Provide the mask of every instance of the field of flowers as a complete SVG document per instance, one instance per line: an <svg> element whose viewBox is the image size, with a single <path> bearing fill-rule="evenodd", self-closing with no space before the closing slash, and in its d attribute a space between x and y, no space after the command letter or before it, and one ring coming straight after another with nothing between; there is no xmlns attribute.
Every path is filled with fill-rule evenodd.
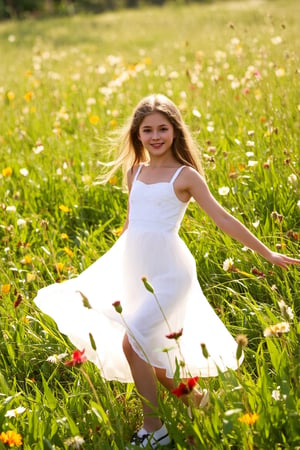
<svg viewBox="0 0 300 450"><path fill-rule="evenodd" d="M216 198L271 248L299 258L300 206L300 85L299 32L300 6L298 0L252 1L216 2L111 13L98 16L78 16L37 21L0 23L0 258L0 449L19 447L28 450L80 448L93 450L122 449L141 420L140 403L133 386L103 380L97 372L57 329L53 321L39 311L33 302L37 290L55 281L60 282L75 276L108 250L118 237L126 214L127 197L118 174L104 186L97 183L103 161L111 160L115 135L141 97L153 92L163 92L177 103L199 144L209 186ZM178 449L300 449L300 339L299 268L293 267L286 271L272 266L219 231L194 203L191 202L180 233L196 258L200 282L209 301L244 349L245 360L237 372L229 372L214 379L198 379L199 385L211 391L210 407L204 411L195 409L192 420L177 396L163 392L159 413L165 421Z"/></svg>

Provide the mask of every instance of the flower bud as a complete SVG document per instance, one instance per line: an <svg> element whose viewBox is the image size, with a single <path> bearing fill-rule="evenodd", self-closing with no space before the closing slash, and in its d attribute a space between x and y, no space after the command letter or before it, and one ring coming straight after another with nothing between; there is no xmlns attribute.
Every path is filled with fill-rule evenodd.
<svg viewBox="0 0 300 450"><path fill-rule="evenodd" d="M115 308L116 312L118 312L120 315L122 312L122 307L120 301L116 301L111 305Z"/></svg>
<svg viewBox="0 0 300 450"><path fill-rule="evenodd" d="M154 293L154 289L150 283L148 282L146 277L144 277L146 276L142 277L142 281L143 281L145 287L149 292Z"/></svg>

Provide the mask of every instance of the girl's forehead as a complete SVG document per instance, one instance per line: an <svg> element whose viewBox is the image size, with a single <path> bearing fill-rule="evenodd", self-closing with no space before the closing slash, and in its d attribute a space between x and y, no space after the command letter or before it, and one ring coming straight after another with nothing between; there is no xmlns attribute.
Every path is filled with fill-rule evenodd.
<svg viewBox="0 0 300 450"><path fill-rule="evenodd" d="M170 122L167 117L163 113L156 111L153 112L145 116L140 125L141 126L146 126L144 125L152 126L156 126L164 124L170 124Z"/></svg>

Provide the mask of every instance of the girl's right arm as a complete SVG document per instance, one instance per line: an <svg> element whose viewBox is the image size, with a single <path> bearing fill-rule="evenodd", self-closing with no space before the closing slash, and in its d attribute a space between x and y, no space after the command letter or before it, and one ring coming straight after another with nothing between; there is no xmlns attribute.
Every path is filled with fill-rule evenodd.
<svg viewBox="0 0 300 450"><path fill-rule="evenodd" d="M136 166L133 170L131 169L128 170L127 175L127 185L129 194L127 195L130 195L132 184L137 168ZM128 227L129 221L129 202L128 200L127 209L127 214L126 219L123 226L121 234L122 235Z"/></svg>

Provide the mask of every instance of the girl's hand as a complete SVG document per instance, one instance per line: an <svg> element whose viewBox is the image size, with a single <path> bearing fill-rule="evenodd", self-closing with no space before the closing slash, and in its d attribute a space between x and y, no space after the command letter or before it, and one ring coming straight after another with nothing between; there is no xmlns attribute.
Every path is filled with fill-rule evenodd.
<svg viewBox="0 0 300 450"><path fill-rule="evenodd" d="M285 269L287 269L290 264L300 264L300 260L298 259L292 258L282 254L280 254L276 252L271 252L271 253L270 257L267 258L272 264L277 265Z"/></svg>

